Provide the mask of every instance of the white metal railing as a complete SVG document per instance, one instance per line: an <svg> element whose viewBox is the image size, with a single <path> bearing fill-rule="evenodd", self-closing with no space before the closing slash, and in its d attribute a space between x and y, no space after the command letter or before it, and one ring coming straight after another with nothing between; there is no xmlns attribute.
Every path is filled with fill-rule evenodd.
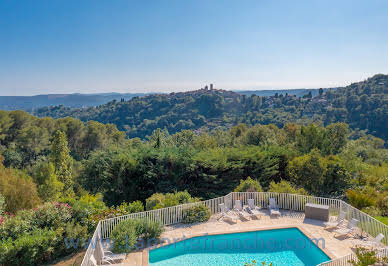
<svg viewBox="0 0 388 266"><path fill-rule="evenodd" d="M101 222L102 221L98 222L96 229L90 241L82 262L81 265L88 265L86 266L92 265L90 259L91 255L95 254L94 253L97 241L99 241L101 234Z"/></svg>
<svg viewBox="0 0 388 266"><path fill-rule="evenodd" d="M373 237L380 233L384 234L385 238L383 240L386 244L388 239L388 227L367 214L340 200L327 198L275 192L232 192L224 196L199 202L179 205L166 208L135 213L103 220L98 223L96 230L89 245L81 266L90 266L90 256L94 253L95 241L99 238L104 239L108 238L115 227L121 222L129 219L144 218L153 221L158 221L165 225L175 224L181 222L185 216L187 210L192 206L199 204L204 204L211 210L211 214L215 214L220 212L219 207L219 203L224 203L229 209L233 208L234 201L237 199L241 200L243 204L247 204L247 199L253 198L256 205L267 209L269 198L276 198L279 208L295 211L304 211L306 203L313 203L326 205L330 206L331 215L337 215L341 209L347 212L347 220L354 218L360 221L359 226L362 231ZM347 265L345 264L329 264L332 265Z"/></svg>
<svg viewBox="0 0 388 266"><path fill-rule="evenodd" d="M357 262L358 260L356 255L352 253L345 256L322 263L316 266L343 266L354 265L349 261L353 261ZM379 258L383 258L388 257L388 250L386 247L385 249L377 250L376 252L376 256Z"/></svg>

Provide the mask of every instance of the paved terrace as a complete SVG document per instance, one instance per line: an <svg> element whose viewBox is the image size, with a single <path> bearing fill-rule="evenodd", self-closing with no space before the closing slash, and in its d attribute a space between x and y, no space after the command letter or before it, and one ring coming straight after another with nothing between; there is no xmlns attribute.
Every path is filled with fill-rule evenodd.
<svg viewBox="0 0 388 266"><path fill-rule="evenodd" d="M232 233L272 229L297 227L306 235L310 238L321 238L325 239L325 248L323 249L320 241L320 248L332 259L341 257L352 252L353 242L357 242L361 240L356 240L351 237L346 238L340 237L338 238L334 237L334 233L329 229L324 229L323 222L317 220L305 219L303 212L297 212L285 210L281 210L282 215L278 218L269 216L269 214L262 216L261 219L254 219L247 221L238 220L237 224L216 220L221 214L214 214L208 222L191 225L187 225L181 223L169 226L166 226L166 230L161 237L171 239L178 238L182 238L183 234L187 238L209 234L217 234ZM148 249L130 253L124 262L125 265L148 265ZM333 220L335 217L331 217Z"/></svg>

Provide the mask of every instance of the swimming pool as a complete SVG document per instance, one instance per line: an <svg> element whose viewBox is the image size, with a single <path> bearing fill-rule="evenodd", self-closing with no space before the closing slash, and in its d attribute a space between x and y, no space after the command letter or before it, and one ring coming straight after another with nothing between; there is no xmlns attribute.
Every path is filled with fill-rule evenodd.
<svg viewBox="0 0 388 266"><path fill-rule="evenodd" d="M172 265L242 265L255 259L260 266L262 262L271 263L275 266L280 265L316 265L331 259L297 228L286 228L284 229L279 229L248 232L218 235L211 235L191 238L176 242L166 246L151 250L149 253L149 264L157 266ZM322 239L319 244L322 245Z"/></svg>

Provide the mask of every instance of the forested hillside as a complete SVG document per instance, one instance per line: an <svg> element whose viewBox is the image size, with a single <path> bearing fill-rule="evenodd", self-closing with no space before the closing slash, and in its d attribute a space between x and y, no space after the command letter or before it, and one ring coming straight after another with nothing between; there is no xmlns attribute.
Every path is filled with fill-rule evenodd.
<svg viewBox="0 0 388 266"><path fill-rule="evenodd" d="M56 118L71 116L85 121L94 120L104 123L113 123L130 137L139 137L143 139L148 136L157 128L167 129L169 133L175 133L187 129L204 131L219 128L226 129L243 122L248 125L263 124L274 124L281 127L288 122L307 123L320 121L326 125L336 122L347 122L352 129L365 130L369 133L388 141L388 76L379 74L362 82L352 84L346 87L325 91L321 90L317 96L313 97L311 92L300 98L290 94L278 94L269 97L252 95L248 96L229 91L219 90L201 90L189 92L154 95L143 97L136 97L128 101L121 102L113 101L100 106L83 109L74 109L61 106L41 108L34 113L39 117L48 116Z"/></svg>

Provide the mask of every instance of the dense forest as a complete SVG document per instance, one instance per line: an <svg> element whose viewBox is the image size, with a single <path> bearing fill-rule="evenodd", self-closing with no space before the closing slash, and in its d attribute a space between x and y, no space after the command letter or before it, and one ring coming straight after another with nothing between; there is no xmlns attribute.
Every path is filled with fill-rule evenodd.
<svg viewBox="0 0 388 266"><path fill-rule="evenodd" d="M189 92L154 95L142 97L136 97L128 101L112 101L106 104L95 107L80 109L69 108L62 106L40 108L34 114L40 117L49 116L56 118L70 116L86 121L93 120L105 123L113 123L130 137L137 137L144 139L152 133L156 128L167 129L169 133L176 133L187 129L203 132L218 128L227 129L239 123L244 123L250 126L258 124L274 124L279 127L290 122L305 124L313 122L320 122L326 125L337 122L346 122L353 130L362 131L388 141L388 76L380 74L361 82L355 83L346 87L330 90L320 90L317 96L313 97L312 93L308 93L301 98L291 94L276 94L270 97L253 95L248 96L229 91L219 90L201 90Z"/></svg>
<svg viewBox="0 0 388 266"><path fill-rule="evenodd" d="M68 113L83 118L86 122L70 117L54 119L49 117L39 118L23 111L0 111L0 265L38 265L50 262L76 251L68 248L63 239L71 237L85 239L92 233L99 220L129 213L160 208L224 195L232 191L267 191L305 194L343 199L388 224L388 149L384 148L387 124L387 76L379 75L366 81L333 91L321 92L316 98L309 95L299 98L288 95L277 95L273 97L245 97L232 92L216 90L207 90L166 95L154 95L121 102L112 102L97 108L83 109L50 108L40 111L62 116ZM112 121L106 124L86 119L87 114L103 122ZM132 138L125 135L142 137ZM77 248L82 248L82 241Z"/></svg>

